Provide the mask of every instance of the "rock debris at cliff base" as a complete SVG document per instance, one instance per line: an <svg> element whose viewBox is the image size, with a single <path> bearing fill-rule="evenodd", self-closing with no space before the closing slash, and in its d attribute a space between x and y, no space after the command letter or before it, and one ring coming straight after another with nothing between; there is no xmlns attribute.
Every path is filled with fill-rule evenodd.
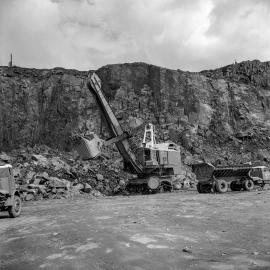
<svg viewBox="0 0 270 270"><path fill-rule="evenodd" d="M105 152L106 156L101 156L95 160L81 161L75 152L69 153L55 150L45 145L40 146L30 147L14 150L8 153L0 152L0 162L12 164L14 169L14 177L19 190L22 194L22 198L27 201L30 200L51 199L72 198L79 196L91 197L108 196L120 194L129 194L125 189L128 179L135 176L127 173L122 170L122 160L117 154L114 158L113 153ZM178 189L183 188L185 189L195 187L195 177L190 170L183 170L183 175L180 176L175 186Z"/></svg>
<svg viewBox="0 0 270 270"><path fill-rule="evenodd" d="M90 196L113 195L123 191L128 175L119 169L119 166L116 160L113 162L103 157L95 160L85 161L78 160L75 153L67 153L54 150L46 146L37 146L14 150L7 154L5 153L0 154L0 160L12 164L14 168L14 174L18 188L23 195L23 200L30 200L56 198L71 198L77 195L84 194Z"/></svg>

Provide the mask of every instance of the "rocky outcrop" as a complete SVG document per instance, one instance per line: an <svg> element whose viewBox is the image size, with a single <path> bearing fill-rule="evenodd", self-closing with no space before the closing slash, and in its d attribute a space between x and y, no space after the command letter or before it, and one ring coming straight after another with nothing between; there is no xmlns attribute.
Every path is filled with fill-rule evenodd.
<svg viewBox="0 0 270 270"><path fill-rule="evenodd" d="M201 160L224 163L239 163L259 160L269 163L270 121L270 62L262 63L256 60L227 66L222 68L194 73L168 69L140 63L109 65L96 71L102 80L103 89L119 120L126 129L141 123L151 122L158 126L158 136L160 140L173 140L182 146L183 159L186 164ZM87 72L57 68L50 70L27 69L16 67L11 68L0 67L0 149L7 150L24 145L46 144L57 149L71 150L67 138L72 132L85 133L89 130L106 135L106 126L100 114L94 99L86 88L85 83Z"/></svg>
<svg viewBox="0 0 270 270"><path fill-rule="evenodd" d="M0 135L0 148L9 149L24 145L31 145L43 143L64 149L66 136L73 130L79 127L80 131L91 127L97 123L95 123L98 113L95 107L93 98L89 95L87 90L83 84L88 72L80 72L73 70L65 70L60 68L56 68L52 70L41 70L18 68L19 67L7 68L3 67L0 72L0 124L1 128Z"/></svg>

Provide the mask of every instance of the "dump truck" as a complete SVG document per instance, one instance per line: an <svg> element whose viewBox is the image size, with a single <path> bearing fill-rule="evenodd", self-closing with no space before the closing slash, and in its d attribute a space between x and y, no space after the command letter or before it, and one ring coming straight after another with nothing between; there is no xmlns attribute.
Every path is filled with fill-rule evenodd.
<svg viewBox="0 0 270 270"><path fill-rule="evenodd" d="M111 137L107 139L103 144L97 136L93 136L90 140L86 138L82 137L76 139L74 145L83 160L94 158L99 155L104 145L108 145L115 143L117 148L123 159L124 165L124 170L136 175L137 177L129 180L127 187L128 190L133 191L138 191L142 190L154 192L166 190L171 191L173 187L173 183L177 178L181 171L181 160L180 147L173 142L157 143L155 137L155 129L153 124L149 123L145 126L144 136L142 142L139 144L135 143L132 139L135 133L135 131L128 132L123 130L104 95L102 90L101 81L97 74L91 74L86 86L95 97L98 105L106 121L109 133Z"/></svg>
<svg viewBox="0 0 270 270"><path fill-rule="evenodd" d="M250 191L254 189L254 186L264 187L265 185L270 183L270 170L268 167L261 165L248 165L244 164L231 166L215 166L209 163L200 163L198 164L193 164L192 167L193 171L196 175L198 181L197 185L197 189L199 193L207 193L214 192L223 193L227 192L229 188L233 191L242 191L240 190Z"/></svg>
<svg viewBox="0 0 270 270"><path fill-rule="evenodd" d="M9 215L13 218L17 217L21 214L22 204L19 191L17 190L16 189L15 182L13 174L13 169L11 165L7 164L3 165L0 165L0 211L8 211Z"/></svg>

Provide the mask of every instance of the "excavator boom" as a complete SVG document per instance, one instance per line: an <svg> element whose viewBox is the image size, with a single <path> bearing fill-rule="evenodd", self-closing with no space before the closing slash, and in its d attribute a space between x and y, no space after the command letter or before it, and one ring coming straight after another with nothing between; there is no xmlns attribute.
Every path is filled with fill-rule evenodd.
<svg viewBox="0 0 270 270"><path fill-rule="evenodd" d="M87 86L90 91L95 97L97 101L98 105L104 116L108 125L110 134L115 141L117 147L125 162L128 166L131 171L139 175L143 174L143 167L141 163L137 159L134 153L128 140L128 134L122 130L122 128L105 97L102 91L101 83L100 79L97 74L93 73L90 77L89 81L87 82Z"/></svg>

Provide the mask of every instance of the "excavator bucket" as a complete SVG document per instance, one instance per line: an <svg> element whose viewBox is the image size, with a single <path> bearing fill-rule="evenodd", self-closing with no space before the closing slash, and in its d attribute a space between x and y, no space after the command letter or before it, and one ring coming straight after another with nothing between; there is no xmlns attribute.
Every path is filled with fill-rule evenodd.
<svg viewBox="0 0 270 270"><path fill-rule="evenodd" d="M103 141L97 137L93 137L91 140L85 139L87 138L80 137L77 141L75 145L75 148L82 160L83 159L84 160L93 159L97 157L101 154L101 150L103 143Z"/></svg>

